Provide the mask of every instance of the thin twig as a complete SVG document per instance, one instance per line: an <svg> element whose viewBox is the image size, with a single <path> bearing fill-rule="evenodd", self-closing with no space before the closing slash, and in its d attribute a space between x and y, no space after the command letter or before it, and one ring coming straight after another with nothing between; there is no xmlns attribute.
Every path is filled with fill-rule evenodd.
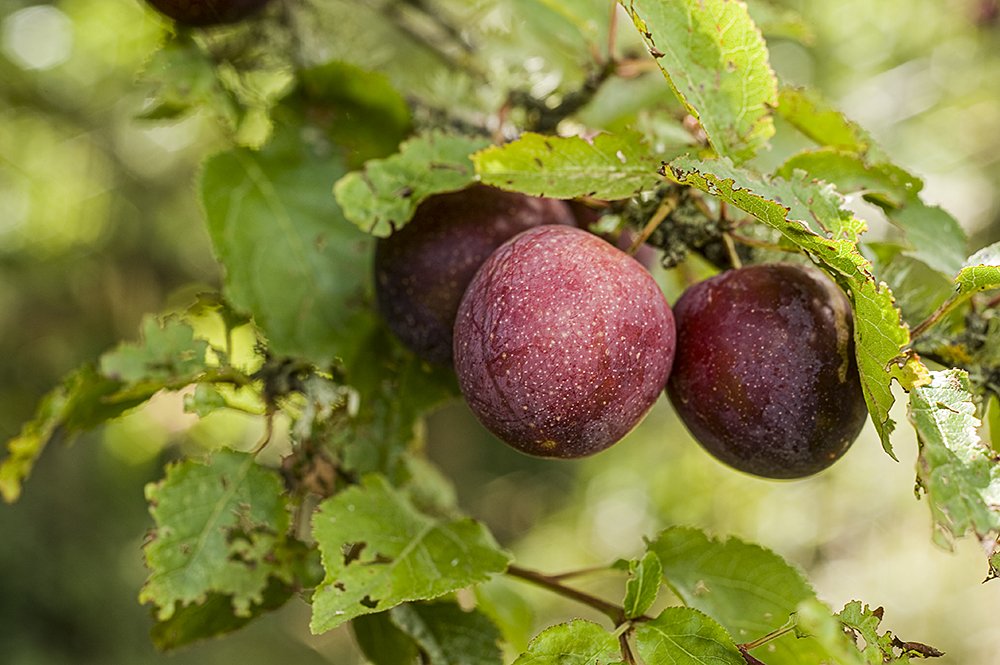
<svg viewBox="0 0 1000 665"><path fill-rule="evenodd" d="M750 642L743 643L738 646L742 649L748 651L752 650L770 642L796 629L796 623L793 617L780 627Z"/></svg>
<svg viewBox="0 0 1000 665"><path fill-rule="evenodd" d="M510 565L506 571L508 575L524 580L562 596L588 606L604 614L617 626L625 622L626 618L624 608L593 595L565 585L551 576L514 565Z"/></svg>
<svg viewBox="0 0 1000 665"><path fill-rule="evenodd" d="M770 250L793 253L792 251L778 244L738 234L731 231L727 233L734 241L747 246Z"/></svg>
<svg viewBox="0 0 1000 665"><path fill-rule="evenodd" d="M618 23L618 0L611 0L610 5L609 27L607 47L607 63L616 63L616 57L615 53L616 47L616 39Z"/></svg>
<svg viewBox="0 0 1000 665"><path fill-rule="evenodd" d="M911 331L911 343L924 334L930 328L961 304L967 300L970 294L958 294L956 293L947 299L932 313Z"/></svg>
<svg viewBox="0 0 1000 665"><path fill-rule="evenodd" d="M722 240L729 259L734 269L738 269L742 267L742 262L738 255L733 239L729 233L725 232L722 235Z"/></svg>
<svg viewBox="0 0 1000 665"><path fill-rule="evenodd" d="M594 566L594 567L578 569L557 574L549 575L551 579L559 581L575 578L597 573L606 572L609 570L607 566Z"/></svg>
<svg viewBox="0 0 1000 665"><path fill-rule="evenodd" d="M679 198L675 195L668 195L663 200L653 215L633 242L627 252L630 255L634 256L639 249L649 238L656 229L667 217L672 212L676 209L679 203Z"/></svg>

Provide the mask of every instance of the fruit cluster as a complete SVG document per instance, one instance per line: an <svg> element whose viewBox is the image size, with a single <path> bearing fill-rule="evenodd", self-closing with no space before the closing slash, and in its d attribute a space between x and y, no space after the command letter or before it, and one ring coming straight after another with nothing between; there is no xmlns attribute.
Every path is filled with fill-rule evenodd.
<svg viewBox="0 0 1000 665"><path fill-rule="evenodd" d="M422 202L410 223L378 244L375 260L376 295L381 314L399 339L427 362L454 366L465 401L488 430L521 452L545 457L572 458L593 454L619 441L642 420L664 389L690 433L713 456L739 470L769 478L799 478L822 471L844 454L868 417L854 353L852 311L845 294L816 269L796 264L763 264L731 270L691 286L671 308L648 269L607 240L585 230L593 212L556 200L530 197L476 185L462 191L434 196Z"/></svg>

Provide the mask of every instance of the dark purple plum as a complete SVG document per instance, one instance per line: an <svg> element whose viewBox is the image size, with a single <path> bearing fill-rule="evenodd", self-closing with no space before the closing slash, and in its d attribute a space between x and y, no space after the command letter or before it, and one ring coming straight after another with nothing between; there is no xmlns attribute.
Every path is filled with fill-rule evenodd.
<svg viewBox="0 0 1000 665"><path fill-rule="evenodd" d="M726 272L689 287L675 305L678 349L667 391L674 408L695 439L713 456L739 470L766 478L787 479L806 477L827 468L848 450L865 423L867 412L856 363L851 306L844 293L816 269L792 264L754 265Z"/></svg>
<svg viewBox="0 0 1000 665"><path fill-rule="evenodd" d="M480 268L465 294L455 324L454 354L456 374L466 401L484 426L505 442L525 453L543 457L576 458L602 451L622 438L642 420L665 386L674 353L675 333L672 312L657 284L638 262L592 233L566 226L543 226L520 233L499 248Z"/></svg>
<svg viewBox="0 0 1000 665"><path fill-rule="evenodd" d="M449 365L452 357L452 336L455 318L463 293L479 267L500 244L522 231L545 224L574 224L573 217L565 203L558 200L525 196L481 185L476 185L460 191L432 196L421 203L410 222L387 238L378 241L375 254L375 286L379 309L388 326L402 342L420 357L434 364Z"/></svg>
<svg viewBox="0 0 1000 665"><path fill-rule="evenodd" d="M234 23L241 21L264 7L271 0L147 0L148 4L161 13L181 24L193 27L202 27Z"/></svg>

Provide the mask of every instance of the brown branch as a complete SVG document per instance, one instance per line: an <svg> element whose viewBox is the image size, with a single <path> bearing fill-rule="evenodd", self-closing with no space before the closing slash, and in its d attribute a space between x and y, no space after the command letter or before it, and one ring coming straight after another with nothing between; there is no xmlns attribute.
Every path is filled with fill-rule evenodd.
<svg viewBox="0 0 1000 665"><path fill-rule="evenodd" d="M618 627L626 621L625 608L588 593L562 584L558 578L511 564L506 571L508 575L518 578L562 596L590 607L604 614Z"/></svg>

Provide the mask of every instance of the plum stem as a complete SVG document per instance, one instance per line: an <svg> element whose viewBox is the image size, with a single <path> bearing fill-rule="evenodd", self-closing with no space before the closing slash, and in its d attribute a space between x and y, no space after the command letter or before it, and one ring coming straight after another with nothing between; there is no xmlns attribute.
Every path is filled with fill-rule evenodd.
<svg viewBox="0 0 1000 665"><path fill-rule="evenodd" d="M672 192L664 198L655 212L632 243L627 252L629 255L634 256L636 253L665 219L676 209L679 203L679 197Z"/></svg>
<svg viewBox="0 0 1000 665"><path fill-rule="evenodd" d="M734 269L738 269L742 267L742 262L739 257L731 234L723 231L722 236L723 243L725 247L727 255Z"/></svg>
<svg viewBox="0 0 1000 665"><path fill-rule="evenodd" d="M752 247L776 251L780 251L788 253L794 253L794 251L775 243L746 236L730 231L729 234L732 239L738 243Z"/></svg>

